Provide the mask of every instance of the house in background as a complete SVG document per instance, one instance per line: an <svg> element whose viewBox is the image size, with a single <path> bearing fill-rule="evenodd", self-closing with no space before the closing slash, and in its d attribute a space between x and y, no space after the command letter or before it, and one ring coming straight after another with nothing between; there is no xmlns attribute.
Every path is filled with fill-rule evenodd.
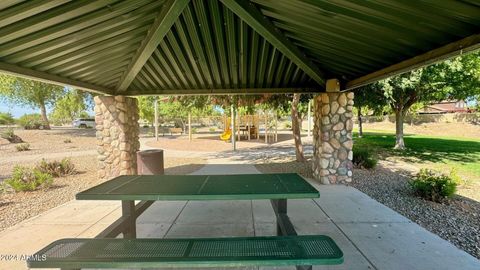
<svg viewBox="0 0 480 270"><path fill-rule="evenodd" d="M417 113L422 114L435 114L456 113L469 113L473 111L472 109L468 108L467 104L465 100L454 100L452 101L443 101L436 103L428 105L425 105L423 109L422 109Z"/></svg>

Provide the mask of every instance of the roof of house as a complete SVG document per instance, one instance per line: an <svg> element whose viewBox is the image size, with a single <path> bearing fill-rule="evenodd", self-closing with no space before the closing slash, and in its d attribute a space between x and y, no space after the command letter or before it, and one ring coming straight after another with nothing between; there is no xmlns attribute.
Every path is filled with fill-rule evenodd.
<svg viewBox="0 0 480 270"><path fill-rule="evenodd" d="M449 57L480 48L480 1L325 1L303 0L163 0L69 0L33 1L9 0L0 2L0 71L103 93L122 95L161 94L249 93L324 92L326 79L339 78L343 89L351 89L396 74Z"/></svg>
<svg viewBox="0 0 480 270"><path fill-rule="evenodd" d="M424 111L433 112L457 112L466 111L469 109L466 107L457 107L458 102L460 101L444 101L433 104L432 104L425 106Z"/></svg>

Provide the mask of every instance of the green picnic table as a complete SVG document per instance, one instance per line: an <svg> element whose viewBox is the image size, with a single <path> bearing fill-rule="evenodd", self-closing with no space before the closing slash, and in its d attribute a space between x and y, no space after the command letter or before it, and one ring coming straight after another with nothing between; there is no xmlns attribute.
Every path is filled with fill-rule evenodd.
<svg viewBox="0 0 480 270"><path fill-rule="evenodd" d="M298 236L287 214L287 199L319 198L319 192L298 174L289 173L284 174L206 175L142 175L120 176L77 194L76 200L120 200L122 204L122 216L93 239L64 239L54 242L37 253L39 255L49 254L46 261L27 261L30 268L57 267L76 269L84 267L108 268L117 267L204 267L252 266L259 265L296 265L298 269L311 269L311 264L338 264L343 262L343 254L330 237L321 235ZM277 219L277 236L257 237L245 237L174 239L136 239L136 220L154 201L165 200L264 200L270 200ZM123 233L123 239L115 238ZM136 200L141 201L135 205Z"/></svg>

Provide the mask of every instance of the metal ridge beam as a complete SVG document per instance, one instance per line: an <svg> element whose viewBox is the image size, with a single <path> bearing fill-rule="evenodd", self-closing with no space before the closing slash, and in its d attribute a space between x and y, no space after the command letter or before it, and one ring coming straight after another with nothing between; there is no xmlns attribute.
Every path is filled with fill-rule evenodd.
<svg viewBox="0 0 480 270"><path fill-rule="evenodd" d="M52 74L40 71L29 69L6 63L0 62L0 72L2 72L16 76L22 77L35 80L58 85L63 86L68 85L78 89L101 94L107 94L111 95L114 94L114 91L108 88L92 84L71 79L62 77Z"/></svg>
<svg viewBox="0 0 480 270"><path fill-rule="evenodd" d="M267 19L263 15L253 4L246 0L220 0L223 4L244 21L258 33L293 62L320 85L325 86L325 75L313 62L309 60L301 50L291 42Z"/></svg>
<svg viewBox="0 0 480 270"><path fill-rule="evenodd" d="M299 93L319 93L324 91L318 89L306 87L298 87L294 88L255 88L233 89L166 89L138 91L127 91L120 94L128 96L149 95L211 95L223 95L228 94L239 95L262 94L276 94Z"/></svg>
<svg viewBox="0 0 480 270"><path fill-rule="evenodd" d="M407 72L411 70L432 64L459 55L473 51L480 48L480 34L476 34L448 44L411 58L371 73L352 80L347 83L344 91L353 89L372 83L376 81Z"/></svg>
<svg viewBox="0 0 480 270"><path fill-rule="evenodd" d="M167 0L160 11L148 32L147 35L140 45L140 46L126 70L119 81L116 87L117 92L122 92L126 90L152 54L176 21L190 0Z"/></svg>

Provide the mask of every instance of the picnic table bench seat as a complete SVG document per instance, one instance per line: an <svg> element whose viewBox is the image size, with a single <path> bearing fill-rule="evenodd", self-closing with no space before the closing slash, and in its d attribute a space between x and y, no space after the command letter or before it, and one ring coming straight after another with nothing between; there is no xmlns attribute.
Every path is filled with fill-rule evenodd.
<svg viewBox="0 0 480 270"><path fill-rule="evenodd" d="M165 238L121 239L117 238L101 239L63 239L55 241L35 254L27 263L30 268L66 268L70 269L93 268L146 268L169 267L221 267L254 266L319 265L326 265L339 264L343 262L343 253L330 237L322 235L305 235L301 236L232 237L222 238L190 238L171 239Z"/></svg>

